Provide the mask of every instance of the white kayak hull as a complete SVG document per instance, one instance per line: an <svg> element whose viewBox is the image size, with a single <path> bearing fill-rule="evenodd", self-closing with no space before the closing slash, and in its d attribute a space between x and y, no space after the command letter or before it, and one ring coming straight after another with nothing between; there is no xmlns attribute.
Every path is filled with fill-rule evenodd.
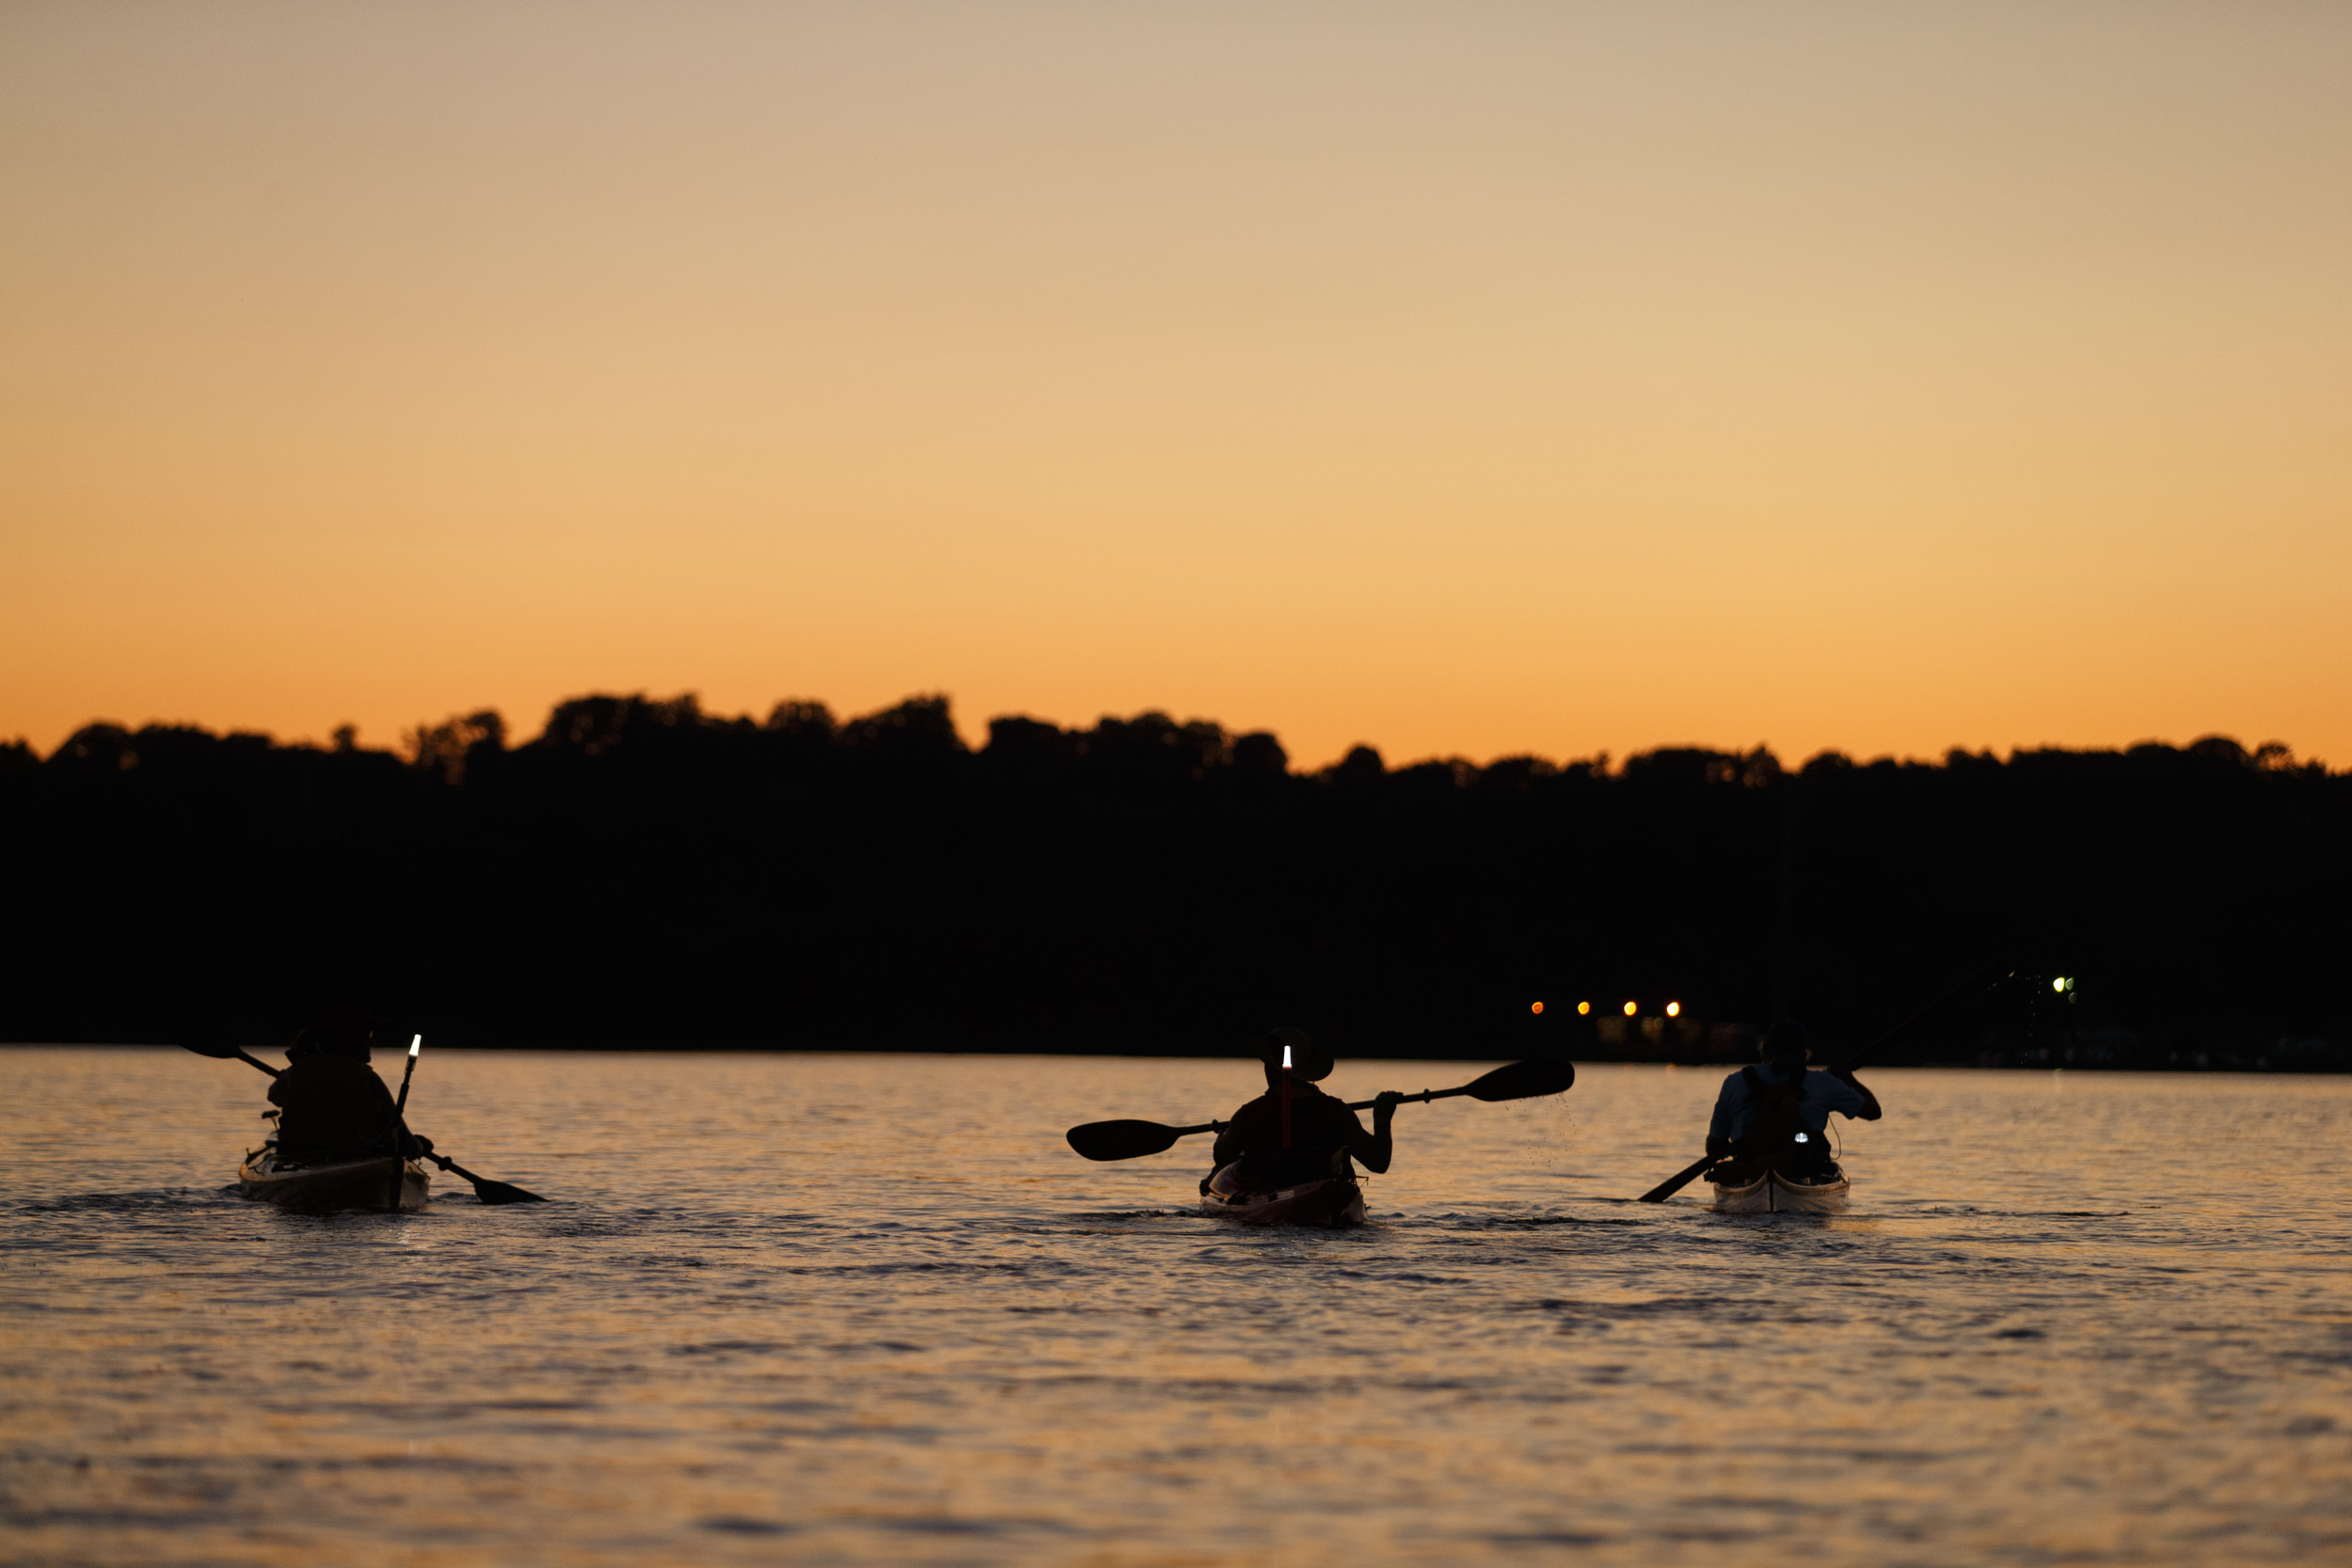
<svg viewBox="0 0 2352 1568"><path fill-rule="evenodd" d="M238 1190L243 1196L289 1208L321 1212L354 1209L409 1212L423 1210L429 1201L430 1176L420 1162L378 1158L308 1164L281 1163L274 1146L248 1157L239 1171Z"/></svg>
<svg viewBox="0 0 2352 1568"><path fill-rule="evenodd" d="M1718 1184L1713 1207L1720 1212L1745 1213L1782 1212L1826 1214L1844 1212L1850 1194L1850 1181L1839 1170L1831 1180L1814 1182L1795 1181L1778 1174L1769 1172L1753 1181L1738 1186Z"/></svg>
<svg viewBox="0 0 2352 1568"><path fill-rule="evenodd" d="M1234 1167L1229 1167L1213 1180L1211 1190L1202 1196L1201 1212L1208 1217L1250 1226L1302 1226L1327 1228L1362 1227L1367 1218L1360 1185L1352 1178L1320 1180L1264 1193L1238 1193L1218 1190L1217 1183L1226 1181Z"/></svg>

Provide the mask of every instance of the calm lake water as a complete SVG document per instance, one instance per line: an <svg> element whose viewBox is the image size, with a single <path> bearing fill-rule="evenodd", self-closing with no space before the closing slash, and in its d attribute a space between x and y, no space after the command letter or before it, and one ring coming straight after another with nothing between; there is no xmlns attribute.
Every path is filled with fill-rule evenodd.
<svg viewBox="0 0 2352 1568"><path fill-rule="evenodd" d="M1059 1133L1084 1118L1221 1117L1254 1089L1255 1064L1087 1059L427 1053L411 1119L469 1166L562 1198L557 1205L484 1209L451 1177L424 1215L297 1217L224 1192L262 1102L258 1073L172 1051L0 1051L0 1559L38 1564L1250 1563L2159 1563L2352 1561L2352 1079L1905 1071L1873 1073L1888 1119L1839 1125L1855 1196L1850 1217L1731 1216L1627 1201L1694 1157L1720 1072L1592 1066L1561 1100L1405 1107L1394 1170L1369 1186L1374 1226L1359 1233L1248 1233L1190 1215L1203 1140L1120 1166L1079 1162ZM1466 1082L1475 1066L1343 1063L1327 1086L1352 1097Z"/></svg>

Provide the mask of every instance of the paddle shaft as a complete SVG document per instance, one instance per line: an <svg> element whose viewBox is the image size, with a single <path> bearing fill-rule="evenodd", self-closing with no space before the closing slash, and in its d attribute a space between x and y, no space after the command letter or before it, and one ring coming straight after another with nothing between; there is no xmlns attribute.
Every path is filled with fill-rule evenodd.
<svg viewBox="0 0 2352 1568"><path fill-rule="evenodd" d="M390 1206L393 1211L398 1211L402 1186L405 1180L405 1164L400 1148L401 1136L405 1127L405 1107L414 1072L421 1053L413 1047L408 1053L396 1101L389 1134L393 1164L391 1177Z"/></svg>
<svg viewBox="0 0 2352 1568"><path fill-rule="evenodd" d="M485 1184L510 1187L509 1183L497 1182L470 1172L452 1159L437 1152L431 1152L421 1156L445 1171L457 1175L479 1187Z"/></svg>
<svg viewBox="0 0 2352 1568"><path fill-rule="evenodd" d="M1418 1094L1399 1096L1399 1103L1424 1102L1434 1100L1459 1096L1469 1093L1474 1085L1465 1085L1446 1090L1424 1090ZM1168 1131L1174 1136L1179 1137L1224 1131L1229 1124L1220 1120ZM1361 1110L1375 1107L1378 1101L1375 1100L1343 1103L1349 1110Z"/></svg>
<svg viewBox="0 0 2352 1568"><path fill-rule="evenodd" d="M1728 1156L1710 1155L1705 1156L1639 1198L1641 1202L1661 1203L1711 1168Z"/></svg>
<svg viewBox="0 0 2352 1568"><path fill-rule="evenodd" d="M1438 1099L1461 1096L1470 1092L1472 1085L1465 1085L1446 1090L1425 1090L1416 1094L1400 1095L1398 1103L1425 1102ZM1198 1133L1222 1132L1230 1123L1214 1120L1210 1123L1168 1130L1176 1136L1193 1135ZM1359 1110L1373 1108L1378 1103L1375 1099L1344 1103L1346 1109Z"/></svg>
<svg viewBox="0 0 2352 1568"><path fill-rule="evenodd" d="M1425 1089L1418 1094L1399 1095L1398 1103L1416 1102L1427 1102L1436 1099L1456 1097L1470 1093L1474 1085L1439 1091ZM1368 1100L1363 1101L1346 1103L1346 1108L1353 1110L1372 1108L1377 1104L1377 1100Z"/></svg>
<svg viewBox="0 0 2352 1568"><path fill-rule="evenodd" d="M1401 1096L1400 1102L1424 1102L1431 1100L1457 1096L1468 1093L1470 1085L1439 1091L1423 1090L1421 1094ZM1168 1130L1172 1136L1179 1137L1223 1131L1231 1124L1223 1121L1213 1121L1209 1123ZM1373 1108L1377 1102L1375 1099L1345 1103L1347 1109L1355 1110Z"/></svg>
<svg viewBox="0 0 2352 1568"><path fill-rule="evenodd" d="M1877 1053L1903 1040L1978 990L2013 974L2004 961L1996 959L1980 966L1954 986L1837 1065L1844 1071L1852 1072Z"/></svg>

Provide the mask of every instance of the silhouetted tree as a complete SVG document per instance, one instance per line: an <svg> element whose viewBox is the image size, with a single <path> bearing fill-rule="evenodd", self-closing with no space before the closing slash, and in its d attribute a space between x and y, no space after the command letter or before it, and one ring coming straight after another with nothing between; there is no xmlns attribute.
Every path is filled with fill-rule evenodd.
<svg viewBox="0 0 2352 1568"><path fill-rule="evenodd" d="M972 751L938 694L843 721L816 701L780 702L764 721L707 713L693 695L573 698L521 745L492 710L414 726L396 757L340 734L329 750L183 726L90 724L43 759L20 743L0 747L0 844L20 892L0 916L0 1035L17 1038L156 1038L199 1019L271 1038L327 998L349 997L453 1039L547 1044L1219 1049L1277 1021L1323 1029L1342 1051L1486 1053L1577 1044L1575 1001L1678 998L1693 1020L1761 1023L1782 970L1794 1006L1835 1041L1859 1036L1995 950L2086 976L2082 991L2036 1005L2081 1036L2128 1024L2143 1059L2164 1059L2172 1040L2308 1037L2346 1028L2342 957L2352 932L2352 777L2216 736L2178 748L1949 755L1927 764L1665 749L1625 760L1438 759L1392 768L1368 745L1312 775L1295 772L1276 737L1152 711L1077 728L1005 716Z"/></svg>

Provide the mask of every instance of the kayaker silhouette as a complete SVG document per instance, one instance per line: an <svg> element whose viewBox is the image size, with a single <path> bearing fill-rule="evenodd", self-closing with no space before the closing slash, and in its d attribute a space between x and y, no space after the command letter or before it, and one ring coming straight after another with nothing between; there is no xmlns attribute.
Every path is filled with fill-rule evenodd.
<svg viewBox="0 0 2352 1568"><path fill-rule="evenodd" d="M1214 1182L1223 1193L1267 1192L1354 1172L1351 1158L1375 1174L1388 1171L1392 1158L1391 1119L1404 1096L1392 1091L1380 1093L1374 1106L1374 1129L1368 1133L1355 1112L1314 1085L1334 1069L1334 1058L1300 1029L1282 1027L1266 1035L1261 1053L1267 1092L1241 1106L1215 1140L1212 1176L1200 1183L1204 1196Z"/></svg>
<svg viewBox="0 0 2352 1568"><path fill-rule="evenodd" d="M288 1052L289 1068L269 1085L268 1099L282 1109L277 1141L281 1161L317 1164L364 1155L391 1154L398 1111L391 1091L369 1064L372 1041L385 1022L353 1006L340 1005L327 1008L297 1034ZM431 1141L412 1134L402 1124L397 1128L400 1155L412 1157L430 1151Z"/></svg>
<svg viewBox="0 0 2352 1568"><path fill-rule="evenodd" d="M1808 1032L1801 1022L1783 1021L1772 1024L1760 1048L1761 1065L1743 1068L1724 1080L1712 1116L1706 1147L1708 1154L1733 1158L1708 1173L1708 1180L1724 1186L1744 1186L1768 1171L1799 1179L1818 1178L1835 1167L1826 1134L1828 1116L1834 1111L1854 1119L1878 1120L1883 1113L1874 1095L1846 1068L1807 1070L1810 1050Z"/></svg>

